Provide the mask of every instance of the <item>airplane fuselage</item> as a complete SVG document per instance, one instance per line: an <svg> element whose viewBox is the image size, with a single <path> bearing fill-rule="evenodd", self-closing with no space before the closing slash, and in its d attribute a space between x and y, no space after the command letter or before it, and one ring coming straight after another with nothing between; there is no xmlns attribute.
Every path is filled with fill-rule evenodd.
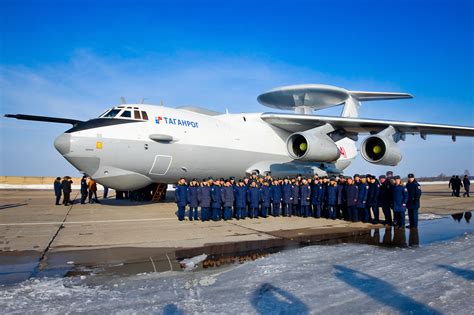
<svg viewBox="0 0 474 315"><path fill-rule="evenodd" d="M357 153L354 142L347 138L335 142L343 153L336 163L301 162L293 160L288 154L286 141L290 133L267 123L260 118L261 113L208 115L190 110L139 104L128 104L121 107L122 113L129 106L133 116L129 119L118 118L97 118L70 129L56 139L55 146L62 155L80 171L89 175L102 184L120 190L131 190L140 188L152 183L175 183L180 177L201 179L208 177L233 177L240 178L254 171L263 174L270 171L275 176L302 174L309 175L315 174L338 173L348 166ZM134 119L134 109L146 113L147 119Z"/></svg>

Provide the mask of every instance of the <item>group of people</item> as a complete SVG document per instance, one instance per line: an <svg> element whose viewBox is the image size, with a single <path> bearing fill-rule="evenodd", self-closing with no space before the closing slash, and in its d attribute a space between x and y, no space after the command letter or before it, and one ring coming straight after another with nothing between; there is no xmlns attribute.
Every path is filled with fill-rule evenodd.
<svg viewBox="0 0 474 315"><path fill-rule="evenodd" d="M309 178L299 175L294 178L274 179L270 175L264 176L253 175L239 180L232 178L215 180L211 178L204 179L199 183L195 178L188 184L184 178L180 179L176 187L175 197L178 208L178 217L180 221L184 220L187 209L189 220L216 221L221 220L240 219L274 216L293 216L334 219L342 219L347 221L371 223L376 224L380 223L379 211L381 207L385 218L383 224L405 228L405 213L408 209L410 228L416 228L418 224L418 210L420 206L421 188L413 174L408 174L408 180L406 184L402 183L400 176L394 176L390 171L378 177L369 174L365 175L330 177L326 176Z"/></svg>
<svg viewBox="0 0 474 315"><path fill-rule="evenodd" d="M460 191L463 186L465 191L463 194L463 197L470 197L469 192L470 194L470 180L468 176L469 175L464 175L463 179L461 181L461 178L457 175L452 175L451 179L449 181L448 187L452 189L452 193L451 196L460 197Z"/></svg>
<svg viewBox="0 0 474 315"><path fill-rule="evenodd" d="M61 196L63 198L62 204L67 206L72 204L70 197L73 182L71 176L66 176L62 178L58 176L54 182L54 188L56 199L56 205L60 205ZM80 190L81 196L80 203L85 205L87 198L89 203L100 203L98 199L97 192L97 183L91 178L86 175L84 175L81 180L80 185ZM108 194L108 188L104 185L104 191L103 198L106 199Z"/></svg>

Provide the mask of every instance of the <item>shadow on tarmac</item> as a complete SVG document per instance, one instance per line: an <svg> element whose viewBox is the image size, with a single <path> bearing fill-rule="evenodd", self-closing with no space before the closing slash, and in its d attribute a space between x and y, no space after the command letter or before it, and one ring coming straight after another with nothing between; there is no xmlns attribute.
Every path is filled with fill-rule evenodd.
<svg viewBox="0 0 474 315"><path fill-rule="evenodd" d="M458 276L463 278L469 281L474 281L474 271L472 270L464 269L452 266L438 264L437 267L445 269L453 273Z"/></svg>
<svg viewBox="0 0 474 315"><path fill-rule="evenodd" d="M292 294L282 289L276 287L268 283L263 283L260 287L255 290L252 295L251 300L252 305L258 314L309 314L310 312L309 307L301 300Z"/></svg>

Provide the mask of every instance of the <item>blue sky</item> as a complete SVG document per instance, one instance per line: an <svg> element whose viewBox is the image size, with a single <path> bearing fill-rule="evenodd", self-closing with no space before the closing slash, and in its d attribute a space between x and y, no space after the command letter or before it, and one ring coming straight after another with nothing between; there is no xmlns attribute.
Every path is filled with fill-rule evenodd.
<svg viewBox="0 0 474 315"><path fill-rule="evenodd" d="M334 84L348 89L410 92L416 97L412 100L365 103L361 110L361 117L384 118L465 125L474 125L474 63L474 6L472 1L170 1L4 1L0 1L0 97L1 113L25 113L87 119L98 115L105 109L118 103L121 95L131 102L146 98L147 102L158 104L162 99L167 106L192 104L219 110L258 112L269 110L255 102L258 94L276 86L303 83ZM64 125L14 121L2 118L0 122L1 142L0 175L60 175L77 173L55 150L52 144L55 137L68 127ZM426 142L411 136L401 146L404 159L394 170L402 174L412 171L420 175L462 173L467 167L474 174L474 140L462 138L453 144L449 137L429 137ZM387 167L374 166L358 158L348 172L383 172ZM323 114L340 114L338 108L319 112Z"/></svg>

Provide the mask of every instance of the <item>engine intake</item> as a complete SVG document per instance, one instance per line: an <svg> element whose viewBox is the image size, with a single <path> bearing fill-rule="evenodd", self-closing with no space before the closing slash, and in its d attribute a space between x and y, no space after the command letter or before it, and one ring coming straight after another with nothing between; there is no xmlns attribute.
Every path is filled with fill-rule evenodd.
<svg viewBox="0 0 474 315"><path fill-rule="evenodd" d="M289 136L287 140L287 149L290 157L296 160L318 162L332 162L337 160L340 156L340 152L337 146L330 137L323 133L314 133L314 130L310 130L302 133L295 133Z"/></svg>
<svg viewBox="0 0 474 315"><path fill-rule="evenodd" d="M361 146L361 154L364 159L369 162L374 164L391 166L395 166L401 161L402 157L399 149L397 145L393 140L391 136L387 136L373 135L375 136L370 136L364 140Z"/></svg>

